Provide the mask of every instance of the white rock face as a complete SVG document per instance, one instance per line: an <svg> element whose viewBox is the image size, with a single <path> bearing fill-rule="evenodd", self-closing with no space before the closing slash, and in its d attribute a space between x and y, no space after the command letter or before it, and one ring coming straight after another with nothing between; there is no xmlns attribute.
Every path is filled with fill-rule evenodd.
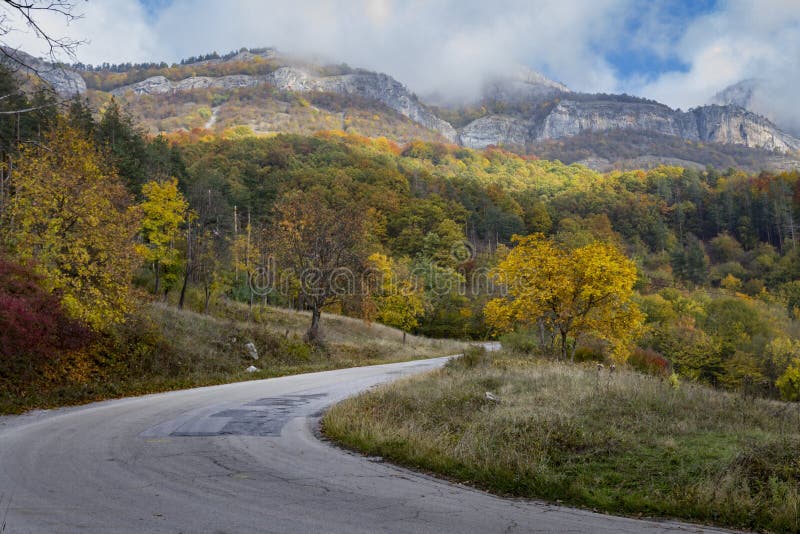
<svg viewBox="0 0 800 534"><path fill-rule="evenodd" d="M460 130L458 140L461 145L473 148L484 148L491 145L499 145L523 147L531 138L530 132L532 125L528 122L507 116L492 115L478 119Z"/></svg>
<svg viewBox="0 0 800 534"><path fill-rule="evenodd" d="M765 118L735 106L719 106L714 105L698 108L689 112L695 116L700 140L721 143L739 144L749 147L755 147L786 152L800 149L800 140L779 129L775 125Z"/></svg>
<svg viewBox="0 0 800 534"><path fill-rule="evenodd" d="M85 82L79 73L67 67L58 66L38 59L20 50L15 50L8 48L4 48L4 53L8 55L21 66L21 71L30 76L38 76L50 85L59 96L66 98L85 93L87 88ZM11 69L16 71L17 64ZM1 59L5 62L12 60Z"/></svg>
<svg viewBox="0 0 800 534"><path fill-rule="evenodd" d="M651 131L667 135L681 135L681 129L670 109L665 106L650 104L622 104L615 102L584 102L562 101L548 114L537 135L537 139L557 139L576 135L584 131L600 131L614 129L635 129Z"/></svg>
<svg viewBox="0 0 800 534"><path fill-rule="evenodd" d="M767 119L735 106L706 106L685 112L671 109L664 105L647 102L629 102L599 99L578 101L564 100L555 105L539 124L534 118L492 115L480 118L461 129L459 139L466 146L473 148L483 148L490 145L522 146L535 141L571 137L584 132L596 132L619 129L629 129L680 137L687 140L741 145L752 148L761 148L786 152L800 149L800 140L779 129Z"/></svg>
<svg viewBox="0 0 800 534"><path fill-rule="evenodd" d="M151 77L137 83L115 89L111 92L117 97L131 92L137 95L152 95L200 89L212 88L229 89L241 87L250 87L265 83L264 78L246 75L232 75L220 77L193 77L174 82L162 76Z"/></svg>

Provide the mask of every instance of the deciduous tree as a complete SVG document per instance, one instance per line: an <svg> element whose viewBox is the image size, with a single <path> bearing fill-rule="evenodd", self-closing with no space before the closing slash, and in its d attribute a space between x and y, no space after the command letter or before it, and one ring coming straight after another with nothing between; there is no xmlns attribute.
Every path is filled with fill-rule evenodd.
<svg viewBox="0 0 800 534"><path fill-rule="evenodd" d="M424 302L422 293L408 276L408 271L400 266L392 259L382 254L376 253L369 257L370 264L377 272L379 276L380 287L375 288L373 297L377 310L377 320L389 326L395 327L403 331L403 342L406 342L406 333L419 325L418 319L424 312Z"/></svg>
<svg viewBox="0 0 800 534"><path fill-rule="evenodd" d="M25 148L19 158L13 178L14 196L9 217L8 245L21 261L34 261L48 288L62 295L63 308L70 314L98 328L121 319L130 307L129 286L136 260L133 238L139 226L140 216L124 186L113 169L108 168L90 141L62 122L46 136L44 145Z"/></svg>
<svg viewBox="0 0 800 534"><path fill-rule="evenodd" d="M145 184L141 189L145 199L141 204L143 215L141 227L141 234L144 242L136 247L138 253L148 262L152 263L155 277L154 293L158 294L161 288L161 275L163 270L173 268L180 259L179 251L175 246L175 241L179 235L180 227L186 220L188 204L178 188L178 184L176 178L162 182L152 181Z"/></svg>
<svg viewBox="0 0 800 534"><path fill-rule="evenodd" d="M597 242L569 251L538 233L527 237L514 236L516 245L494 270L494 274L505 287L508 295L488 302L484 312L488 323L499 331L510 330L519 325L531 327L542 321L558 333L561 343L561 356L566 359L569 352L571 337L571 355L581 337L590 335L613 343L615 356L625 358L627 344L642 322L643 317L635 303L631 300L636 276L636 265L612 245Z"/></svg>
<svg viewBox="0 0 800 534"><path fill-rule="evenodd" d="M302 297L313 317L305 338L311 342L321 341L320 315L323 307L339 298L353 295L360 290L358 283L365 268L367 259L366 216L363 209L338 195L326 194L318 188L307 191L296 190L286 193L274 206L275 223L272 234L272 245L281 265L286 268L300 281Z"/></svg>

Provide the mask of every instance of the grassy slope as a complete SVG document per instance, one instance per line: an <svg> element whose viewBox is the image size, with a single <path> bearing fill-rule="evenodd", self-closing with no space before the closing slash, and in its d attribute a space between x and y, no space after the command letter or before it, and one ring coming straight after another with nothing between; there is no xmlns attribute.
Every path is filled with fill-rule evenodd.
<svg viewBox="0 0 800 534"><path fill-rule="evenodd" d="M474 356L438 372L389 385L334 406L322 420L325 434L350 447L477 485L502 494L556 500L610 512L674 517L740 527L786 532L800 531L800 406L748 398L688 384L673 389L667 382L628 371L599 372L593 367L574 367L501 355L490 357ZM501 401L498 405L485 399L486 390L499 394Z"/></svg>
<svg viewBox="0 0 800 534"><path fill-rule="evenodd" d="M324 314L322 323L325 340L323 348L314 348L302 342L302 336L310 319L307 313L268 307L255 307L250 321L246 306L234 304L215 311L216 316L204 315L160 304L147 305L108 338L101 340L102 346L93 350L88 363L84 359L63 361L61 365L69 368L71 380L0 389L0 413L17 413L34 408L44 408L83 403L110 398L246 380L447 355L461 352L466 344L455 341L429 339L410 336L404 346L400 331L378 324L368 324L356 319ZM257 362L249 358L245 345L253 342L260 354ZM258 367L258 372L246 374L245 369L252 364Z"/></svg>

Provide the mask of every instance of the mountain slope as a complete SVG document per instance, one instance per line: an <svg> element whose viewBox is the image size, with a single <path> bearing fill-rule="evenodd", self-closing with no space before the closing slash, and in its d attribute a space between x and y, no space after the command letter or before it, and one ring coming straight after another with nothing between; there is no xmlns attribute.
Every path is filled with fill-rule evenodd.
<svg viewBox="0 0 800 534"><path fill-rule="evenodd" d="M329 76L318 76L306 69L293 66L284 66L264 75L230 75L218 77L201 76L188 78L173 82L163 76L155 76L136 83L114 89L110 92L117 97L168 94L199 89L229 90L262 85L268 85L280 91L301 93L316 92L344 95L353 95L377 101L428 129L435 131L451 142L455 141L456 133L452 126L437 117L425 107L401 84L387 75L365 71Z"/></svg>
<svg viewBox="0 0 800 534"><path fill-rule="evenodd" d="M451 104L441 95L424 103L401 83L388 75L341 65L323 65L279 54L273 49L262 49L170 66L157 64L71 71L70 77L81 74L93 102L100 105L112 96L121 100L153 131L206 127L218 130L244 125L256 132L285 132L310 133L320 130L340 129L369 136L386 136L403 143L415 138L455 143L475 149L498 145L513 150L536 153L536 146L546 142L569 139L582 134L626 131L643 133L652 139L668 136L694 143L715 143L779 152L782 168L800 152L800 140L774 125L767 119L737 105L709 105L686 111L674 110L660 103L626 95L582 94L527 68L485 81L481 96L472 103ZM694 151L694 158L687 161L704 167L715 159ZM651 151L634 157L682 159L683 154L666 155ZM766 166L770 158L759 152L759 160ZM747 97L747 87L742 87L740 98ZM74 84L74 92L82 92L79 84Z"/></svg>

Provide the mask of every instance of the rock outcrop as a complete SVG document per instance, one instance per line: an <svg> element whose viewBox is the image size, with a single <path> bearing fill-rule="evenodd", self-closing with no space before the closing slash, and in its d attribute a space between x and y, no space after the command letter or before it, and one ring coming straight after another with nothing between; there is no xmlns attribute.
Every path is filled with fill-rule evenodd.
<svg viewBox="0 0 800 534"><path fill-rule="evenodd" d="M46 62L36 58L20 50L5 48L2 61L9 66L11 70L26 76L37 76L49 84L60 97L67 98L85 93L87 88L84 80L79 73L67 67Z"/></svg>
<svg viewBox="0 0 800 534"><path fill-rule="evenodd" d="M153 95L200 89L214 88L221 89L232 89L242 87L249 87L265 83L264 78L247 75L230 75L219 77L193 77L174 82L163 76L154 76L137 83L115 89L111 92L116 96L121 96L127 93L132 93L136 95Z"/></svg>
<svg viewBox="0 0 800 534"><path fill-rule="evenodd" d="M741 145L752 148L761 148L786 152L800 149L800 140L779 129L767 119L736 106L705 106L685 112L647 101L620 101L616 100L584 98L580 100L561 100L540 121L536 117L514 116L488 116L477 119L460 130L459 141L470 148L483 148L490 145L523 146L538 141L571 137L587 131L596 132L617 129L638 130L679 137L687 140Z"/></svg>

